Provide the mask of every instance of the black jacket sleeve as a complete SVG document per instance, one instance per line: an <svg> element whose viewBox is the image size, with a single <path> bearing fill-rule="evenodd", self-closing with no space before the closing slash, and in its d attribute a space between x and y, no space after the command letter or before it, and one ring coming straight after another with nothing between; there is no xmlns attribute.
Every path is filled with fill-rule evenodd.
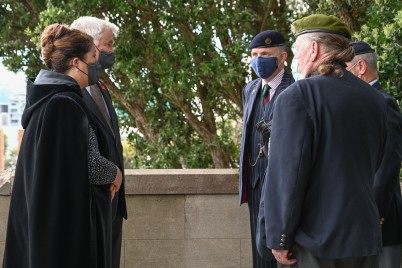
<svg viewBox="0 0 402 268"><path fill-rule="evenodd" d="M390 207L393 193L398 186L399 189L399 175L402 157L402 115L395 101L390 96L386 96L387 106L387 136L383 158L380 166L376 173L374 181L374 191L381 218L385 218Z"/></svg>

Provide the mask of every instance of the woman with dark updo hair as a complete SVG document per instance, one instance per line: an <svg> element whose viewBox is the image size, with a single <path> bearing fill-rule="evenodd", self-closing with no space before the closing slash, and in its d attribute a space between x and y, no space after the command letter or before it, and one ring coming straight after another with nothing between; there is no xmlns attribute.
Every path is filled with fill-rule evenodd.
<svg viewBox="0 0 402 268"><path fill-rule="evenodd" d="M99 124L86 107L82 99L82 89L97 81L96 60L96 50L91 36L62 24L54 24L47 27L41 35L41 47L42 57L49 70L41 70L37 77L27 82L27 103L22 118L22 125L25 130L18 159L12 192L4 257L3 268L108 268L111 264L111 202L122 181L121 171L111 162L107 160L108 154L108 144L98 129Z"/></svg>

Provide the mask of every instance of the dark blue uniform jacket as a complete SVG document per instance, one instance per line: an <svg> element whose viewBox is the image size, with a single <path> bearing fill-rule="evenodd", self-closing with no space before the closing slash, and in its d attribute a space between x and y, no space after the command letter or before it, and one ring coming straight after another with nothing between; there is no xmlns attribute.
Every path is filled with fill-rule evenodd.
<svg viewBox="0 0 402 268"><path fill-rule="evenodd" d="M259 235L260 247L282 250L289 249L296 243L307 249L315 256L321 258L341 258L377 255L381 248L381 232L380 219L373 189L374 177L382 159L386 137L386 105L383 97L371 86L344 70L344 76L339 78L333 75L323 76L316 76L298 81L291 85L278 97L274 110L269 159L266 179L261 199L262 220L263 230Z"/></svg>

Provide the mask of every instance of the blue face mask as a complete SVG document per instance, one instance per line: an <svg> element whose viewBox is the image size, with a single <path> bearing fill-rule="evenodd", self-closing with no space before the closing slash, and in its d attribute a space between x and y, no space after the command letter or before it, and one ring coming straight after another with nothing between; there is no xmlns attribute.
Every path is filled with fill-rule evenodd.
<svg viewBox="0 0 402 268"><path fill-rule="evenodd" d="M278 66L278 59L275 57L256 57L251 60L251 65L256 75L263 79L267 79L268 78L274 73Z"/></svg>

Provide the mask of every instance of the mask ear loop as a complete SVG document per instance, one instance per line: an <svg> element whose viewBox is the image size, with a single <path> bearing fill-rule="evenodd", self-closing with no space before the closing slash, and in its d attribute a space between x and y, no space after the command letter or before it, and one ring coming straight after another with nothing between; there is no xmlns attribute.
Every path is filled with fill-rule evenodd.
<svg viewBox="0 0 402 268"><path fill-rule="evenodd" d="M296 56L297 50L295 47L295 43L293 43L291 47L291 50L294 58L295 54Z"/></svg>
<svg viewBox="0 0 402 268"><path fill-rule="evenodd" d="M76 71L79 71L88 76L88 74L83 71L79 68L78 69L78 65L76 66L72 65L70 66L76 68ZM84 62L88 67L88 63L87 63L83 60L79 58L78 59L78 60Z"/></svg>
<svg viewBox="0 0 402 268"><path fill-rule="evenodd" d="M83 71L77 67L76 66L77 71L79 71L87 76L89 75Z"/></svg>
<svg viewBox="0 0 402 268"><path fill-rule="evenodd" d="M94 45L96 48L98 52L98 58L101 53L108 54L109 52L102 51L97 47L98 46L94 44Z"/></svg>
<svg viewBox="0 0 402 268"><path fill-rule="evenodd" d="M70 68L68 69L75 68L76 68L76 71L80 71L79 67L78 69L78 64L76 67L73 63L74 60L72 60L72 62L70 66L69 65ZM78 60L80 60L79 57Z"/></svg>
<svg viewBox="0 0 402 268"><path fill-rule="evenodd" d="M358 63L359 61L356 62L356 63L349 68L345 69L348 71L351 71Z"/></svg>

